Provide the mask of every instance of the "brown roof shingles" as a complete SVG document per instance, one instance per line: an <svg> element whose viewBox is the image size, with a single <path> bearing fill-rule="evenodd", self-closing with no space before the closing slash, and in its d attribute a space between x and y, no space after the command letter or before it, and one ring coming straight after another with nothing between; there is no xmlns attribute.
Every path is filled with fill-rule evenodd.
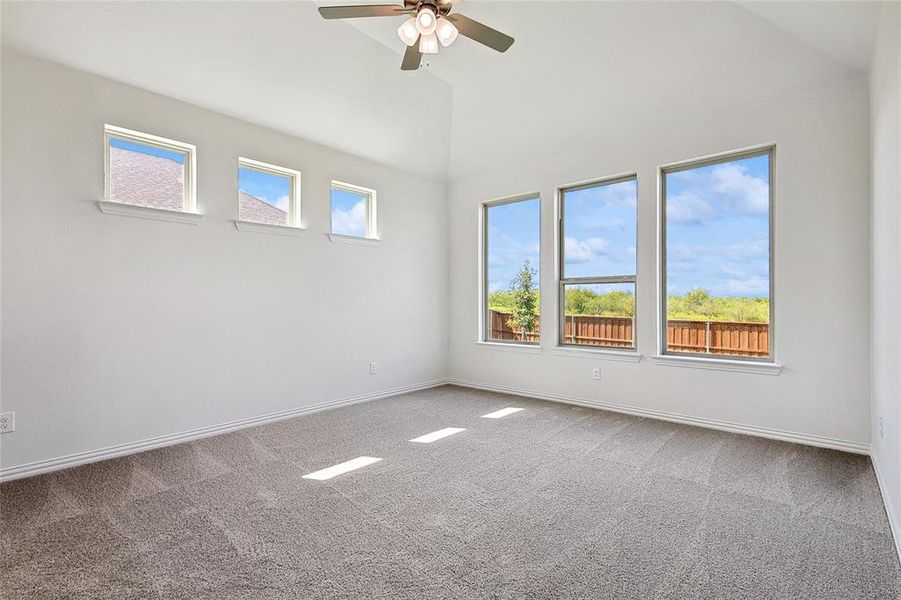
<svg viewBox="0 0 901 600"><path fill-rule="evenodd" d="M110 201L180 211L184 210L184 166L174 160L121 148L110 146Z"/></svg>
<svg viewBox="0 0 901 600"><path fill-rule="evenodd" d="M245 221L250 221L260 223L279 225L287 225L287 213L280 209L241 190L239 193L239 219Z"/></svg>
<svg viewBox="0 0 901 600"><path fill-rule="evenodd" d="M110 200L128 204L173 210L184 210L184 166L174 160L116 147L110 147ZM278 225L287 225L288 216L286 212L242 190L239 194L239 220Z"/></svg>

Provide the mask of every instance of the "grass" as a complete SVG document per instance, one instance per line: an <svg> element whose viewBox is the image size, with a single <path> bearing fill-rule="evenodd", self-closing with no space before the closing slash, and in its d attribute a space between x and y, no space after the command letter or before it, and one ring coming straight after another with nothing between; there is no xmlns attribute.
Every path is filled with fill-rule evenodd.
<svg viewBox="0 0 901 600"><path fill-rule="evenodd" d="M748 297L725 297L711 296L706 290L696 289L682 296L667 296L667 319L674 320L722 321L754 323L769 323L769 302L768 298ZM566 290L566 315L583 315L621 317L635 317L635 299L631 292L614 291L604 294L598 294L589 289L576 287ZM512 314L514 305L513 294L507 290L489 293L489 309L498 312Z"/></svg>

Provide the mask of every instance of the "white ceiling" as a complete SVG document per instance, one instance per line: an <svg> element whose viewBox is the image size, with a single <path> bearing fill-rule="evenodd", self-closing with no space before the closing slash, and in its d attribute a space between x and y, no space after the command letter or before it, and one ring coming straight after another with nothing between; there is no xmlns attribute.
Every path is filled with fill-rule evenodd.
<svg viewBox="0 0 901 600"><path fill-rule="evenodd" d="M753 1L741 0L740 5L838 60L858 70L868 71L873 52L877 24L882 3L873 1L837 1L833 2L817 1Z"/></svg>
<svg viewBox="0 0 901 600"><path fill-rule="evenodd" d="M431 60L430 68L411 73L398 70L403 48L395 33L400 18L322 21L312 3L3 3L3 43L45 57L428 176L457 177L634 134L724 106L776 96L817 83L858 75L866 68L879 6L871 2L804 3L572 2L511 2L467 0L457 10L516 37L516 44L503 55L463 38ZM321 3L352 4L354 0L317 0Z"/></svg>
<svg viewBox="0 0 901 600"><path fill-rule="evenodd" d="M693 118L721 107L776 96L808 85L854 75L852 68L786 30L732 2L672 2L502 1L482 2L467 0L457 10L516 37L515 45L503 56L463 38L431 61L430 70L454 86L453 120L449 171L452 178L591 145L666 126L673 121ZM393 19L354 20L352 25L400 52ZM843 19L848 11L829 11L837 30L848 24ZM873 4L850 3L872 11Z"/></svg>

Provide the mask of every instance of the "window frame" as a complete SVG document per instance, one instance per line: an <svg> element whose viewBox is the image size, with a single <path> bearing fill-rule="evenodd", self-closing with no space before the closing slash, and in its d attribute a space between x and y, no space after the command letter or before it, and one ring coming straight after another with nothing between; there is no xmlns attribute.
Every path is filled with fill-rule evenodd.
<svg viewBox="0 0 901 600"><path fill-rule="evenodd" d="M638 275L639 265L637 253L639 245L638 190L638 172L631 172L559 186L557 190L557 241L556 245L557 259L556 263L558 291L557 298L557 348L575 349L591 352L611 352L638 353ZM635 238L636 254L634 275L622 275L579 277L565 277L565 193L620 183L634 180L636 187ZM633 283L634 289L635 307L633 321L633 343L631 347L566 343L565 338L566 329L565 322L565 285L615 284L616 283Z"/></svg>
<svg viewBox="0 0 901 600"><path fill-rule="evenodd" d="M104 123L104 201L113 204L118 204L153 210L193 214L198 214L196 196L196 146L167 138ZM120 139L125 141L158 148L167 151L183 153L185 157L184 166L183 205L181 211L164 208L149 207L116 201L111 198L110 180L111 176L110 153L110 139Z"/></svg>
<svg viewBox="0 0 901 600"><path fill-rule="evenodd" d="M276 227L288 227L298 229L303 229L301 214L301 171L239 156L238 161L237 179L238 183L236 198L237 222ZM268 174L288 178L290 193L288 207L287 223L283 225L277 225L244 220L240 219L240 168L248 169Z"/></svg>
<svg viewBox="0 0 901 600"><path fill-rule="evenodd" d="M357 185L335 180L332 180L329 190L330 195L329 202L329 218L330 222L329 231L329 236L337 236L346 240L380 240L378 228L377 213L377 194L376 190ZM333 210L331 194L334 189L337 189L365 196L366 200L365 205L364 235L362 237L353 235L335 232L333 228Z"/></svg>
<svg viewBox="0 0 901 600"><path fill-rule="evenodd" d="M488 328L490 324L488 302L489 291L488 282L488 210L493 207L533 200L538 200L539 210L539 235L537 275L539 296L541 295L541 264L542 246L541 242L543 235L542 200L540 192L528 192L484 201L479 204L479 269L480 275L479 290L479 329L478 342L485 344L495 344L512 348L531 349L540 349L544 338L539 332L539 342L493 339L489 335Z"/></svg>
<svg viewBox="0 0 901 600"><path fill-rule="evenodd" d="M776 145L772 143L723 152L685 161L658 166L658 259L659 281L658 304L658 356L662 358L690 359L696 362L703 361L728 364L742 363L776 365L775 287L775 217L774 219ZM768 335L769 355L765 357L705 354L673 351L667 351L667 293L666 182L666 175L683 171L755 157L768 156L768 242L769 284L768 288L769 312Z"/></svg>

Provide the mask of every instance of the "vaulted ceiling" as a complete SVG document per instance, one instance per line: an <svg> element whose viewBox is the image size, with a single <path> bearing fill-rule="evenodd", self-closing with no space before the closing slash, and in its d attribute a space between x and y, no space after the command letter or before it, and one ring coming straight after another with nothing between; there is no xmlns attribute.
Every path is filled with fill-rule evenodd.
<svg viewBox="0 0 901 600"><path fill-rule="evenodd" d="M324 22L311 2L191 3L3 3L3 42L11 47L431 177L454 178L645 131L720 106L767 98L832 80L857 76L866 70L879 6L872 2L811 3L729 2L505 2L466 0L457 10L515 36L516 44L502 55L462 37L416 73L398 70L403 47L396 34L399 18ZM349 0L319 3L355 3Z"/></svg>

